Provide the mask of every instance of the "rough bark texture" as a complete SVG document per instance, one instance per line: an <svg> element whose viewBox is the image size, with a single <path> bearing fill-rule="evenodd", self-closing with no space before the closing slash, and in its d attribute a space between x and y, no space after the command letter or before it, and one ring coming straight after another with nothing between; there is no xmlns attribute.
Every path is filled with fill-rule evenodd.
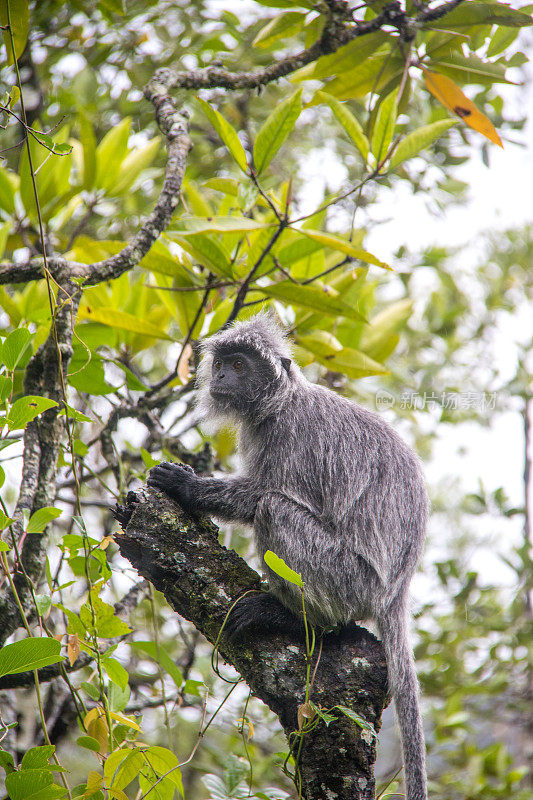
<svg viewBox="0 0 533 800"><path fill-rule="evenodd" d="M137 494L129 493L127 506L116 511L124 533L116 537L123 556L164 595L171 606L181 615L192 622L211 642L215 642L229 606L243 593L260 587L260 577L236 553L221 546L217 537L218 529L208 520L194 520L186 517L176 504L159 493L144 490ZM311 697L312 701L326 710L341 704L350 708L378 729L382 710L387 701L385 657L380 642L367 631L354 625L340 634L330 634L325 637ZM322 723L305 736L299 763L303 796L308 800L370 800L375 794L373 771L375 744L372 737L339 711L338 718L327 727ZM222 635L219 648L222 657L236 668L251 688L278 716L287 736L297 730L298 707L304 702L306 665L304 643L284 636L251 639L243 643L231 643Z"/></svg>

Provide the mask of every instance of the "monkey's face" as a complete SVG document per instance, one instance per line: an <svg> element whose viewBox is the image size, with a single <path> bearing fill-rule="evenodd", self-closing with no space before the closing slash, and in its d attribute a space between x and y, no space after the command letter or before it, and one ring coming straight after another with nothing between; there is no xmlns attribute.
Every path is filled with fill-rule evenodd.
<svg viewBox="0 0 533 800"><path fill-rule="evenodd" d="M254 409L275 389L277 378L271 365L254 352L234 349L229 350L218 350L213 357L210 387L210 394L221 411L231 411L244 414L253 413Z"/></svg>

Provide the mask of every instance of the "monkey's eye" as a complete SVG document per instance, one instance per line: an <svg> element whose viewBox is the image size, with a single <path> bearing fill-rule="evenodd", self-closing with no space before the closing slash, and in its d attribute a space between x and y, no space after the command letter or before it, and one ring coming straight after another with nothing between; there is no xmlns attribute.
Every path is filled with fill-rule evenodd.
<svg viewBox="0 0 533 800"><path fill-rule="evenodd" d="M233 362L233 368L238 372L242 370L244 366L243 360L237 359Z"/></svg>
<svg viewBox="0 0 533 800"><path fill-rule="evenodd" d="M221 368L222 364L221 360L219 359L218 359L214 361L213 365L215 370L219 370Z"/></svg>

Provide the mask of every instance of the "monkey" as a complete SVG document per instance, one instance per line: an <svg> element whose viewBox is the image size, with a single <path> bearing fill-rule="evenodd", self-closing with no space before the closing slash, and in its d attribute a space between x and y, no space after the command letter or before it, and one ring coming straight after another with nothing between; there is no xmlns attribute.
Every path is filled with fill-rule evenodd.
<svg viewBox="0 0 533 800"><path fill-rule="evenodd" d="M204 341L197 376L199 409L213 430L229 421L238 427L242 472L226 478L197 477L190 469L166 462L151 469L147 483L174 498L186 512L239 521L252 527L258 557L270 549L303 577L307 619L320 630L369 619L375 620L384 645L389 678L401 734L407 800L426 800L425 744L418 701L418 684L408 629L408 588L423 548L428 511L427 496L419 462L413 451L382 417L323 386L309 382L293 359L287 338L271 315L261 314L222 330ZM227 620L232 637L302 630L301 591L265 566L270 592L242 598Z"/></svg>

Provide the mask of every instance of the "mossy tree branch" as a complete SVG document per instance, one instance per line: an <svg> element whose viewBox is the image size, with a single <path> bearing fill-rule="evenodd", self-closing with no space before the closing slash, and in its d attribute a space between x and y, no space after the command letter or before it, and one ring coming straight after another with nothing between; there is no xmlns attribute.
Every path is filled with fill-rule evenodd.
<svg viewBox="0 0 533 800"><path fill-rule="evenodd" d="M188 518L173 501L155 490L129 494L126 507L117 507L117 515L124 532L116 537L123 556L164 595L174 610L194 624L212 644L216 642L226 614L231 604L247 591L260 589L261 578L234 552L219 545L216 526L208 520ZM339 705L349 707L377 729L386 699L386 666L381 644L367 631L354 625L339 634L325 635L311 697L312 702L327 710ZM331 797L341 800L372 800L375 790L373 772L375 745L373 738L340 712L335 712L338 719L327 727L322 722L305 736L299 764L303 796L308 800ZM297 730L298 708L304 702L306 678L305 645L284 635L232 643L222 633L218 646L222 658L234 667L257 695L276 713L287 736Z"/></svg>

